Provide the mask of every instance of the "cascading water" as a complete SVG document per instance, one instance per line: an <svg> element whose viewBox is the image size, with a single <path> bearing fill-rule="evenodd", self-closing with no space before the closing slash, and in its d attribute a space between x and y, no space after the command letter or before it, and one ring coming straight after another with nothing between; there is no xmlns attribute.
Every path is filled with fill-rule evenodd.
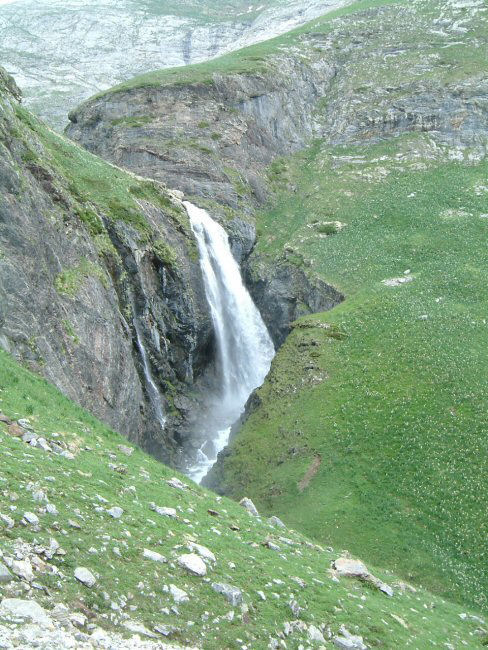
<svg viewBox="0 0 488 650"><path fill-rule="evenodd" d="M134 304L132 304L132 311L134 315L133 321L136 334L136 342L143 364L143 370L146 383L146 389L155 414L162 430L165 428L166 420L162 407L161 400L161 396L152 375L146 351L144 346L139 323L136 314Z"/></svg>
<svg viewBox="0 0 488 650"><path fill-rule="evenodd" d="M207 301L209 305L215 331L221 388L214 410L215 430L210 440L202 445L195 464L189 470L190 476L197 482L201 481L216 460L218 454L228 443L231 425L239 418L252 391L261 385L269 370L275 351L272 341L259 312L243 283L239 266L231 253L227 232L203 210L186 201L185 206L197 241Z"/></svg>

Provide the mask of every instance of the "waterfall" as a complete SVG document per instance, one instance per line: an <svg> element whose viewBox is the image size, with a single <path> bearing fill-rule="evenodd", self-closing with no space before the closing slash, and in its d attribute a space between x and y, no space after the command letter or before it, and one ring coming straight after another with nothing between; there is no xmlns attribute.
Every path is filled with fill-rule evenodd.
<svg viewBox="0 0 488 650"><path fill-rule="evenodd" d="M203 210L190 203L184 202L197 241L206 296L209 305L217 343L217 360L221 387L214 408L215 431L199 451L196 462L189 470L190 477L199 482L215 462L218 454L228 443L231 425L239 418L252 391L261 385L268 372L275 352L273 344L262 318L243 283L239 266L232 254L226 231Z"/></svg>
<svg viewBox="0 0 488 650"><path fill-rule="evenodd" d="M136 334L136 339L137 345L143 364L143 368L147 392L158 421L162 429L164 429L166 421L161 404L161 395L153 378L146 350L144 346L139 323L136 315L134 302L132 304L133 322Z"/></svg>

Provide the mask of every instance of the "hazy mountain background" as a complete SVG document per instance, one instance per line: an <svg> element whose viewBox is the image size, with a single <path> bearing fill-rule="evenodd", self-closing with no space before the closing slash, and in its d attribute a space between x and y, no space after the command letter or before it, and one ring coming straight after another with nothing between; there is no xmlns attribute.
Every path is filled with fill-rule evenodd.
<svg viewBox="0 0 488 650"><path fill-rule="evenodd" d="M347 4L348 0L267 0L252 2L245 0L209 1L141 0L16 0L0 3L0 60L8 72L12 74L23 91L26 105L57 128L61 128L67 123L67 112L88 97L140 73L163 67L170 67L199 62L234 49L281 34L322 14L330 9Z"/></svg>

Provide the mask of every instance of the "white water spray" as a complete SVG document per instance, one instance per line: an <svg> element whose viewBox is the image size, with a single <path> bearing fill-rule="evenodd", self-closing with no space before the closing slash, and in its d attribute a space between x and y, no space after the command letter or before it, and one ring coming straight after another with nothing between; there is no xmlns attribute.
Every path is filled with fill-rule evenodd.
<svg viewBox="0 0 488 650"><path fill-rule="evenodd" d="M261 385L269 370L275 350L267 329L242 280L239 266L231 253L227 232L203 210L190 203L184 202L197 241L206 296L210 309L216 337L218 359L221 381L221 394L215 406L215 417L216 429L210 440L202 445L196 462L189 472L191 477L199 483L216 460L218 454L228 443L231 425L239 418L252 391Z"/></svg>
<svg viewBox="0 0 488 650"><path fill-rule="evenodd" d="M137 347L138 347L143 364L143 369L146 382L146 387L150 401L162 430L165 428L166 420L161 403L161 396L152 375L146 351L144 346L139 323L135 311L134 304L132 304L133 320L136 336Z"/></svg>

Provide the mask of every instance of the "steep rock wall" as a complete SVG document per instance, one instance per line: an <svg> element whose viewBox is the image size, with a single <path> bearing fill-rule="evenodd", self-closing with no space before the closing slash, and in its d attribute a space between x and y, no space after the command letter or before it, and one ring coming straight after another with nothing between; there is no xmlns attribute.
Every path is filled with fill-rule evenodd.
<svg viewBox="0 0 488 650"><path fill-rule="evenodd" d="M0 69L0 346L44 376L74 400L166 462L177 464L187 425L187 414L201 398L197 385L207 370L213 336L194 243L186 214L179 200L157 184L148 182L103 163L45 127L22 108L18 101L20 94L12 79ZM166 429L161 430L150 395L137 339L136 322L167 419Z"/></svg>

